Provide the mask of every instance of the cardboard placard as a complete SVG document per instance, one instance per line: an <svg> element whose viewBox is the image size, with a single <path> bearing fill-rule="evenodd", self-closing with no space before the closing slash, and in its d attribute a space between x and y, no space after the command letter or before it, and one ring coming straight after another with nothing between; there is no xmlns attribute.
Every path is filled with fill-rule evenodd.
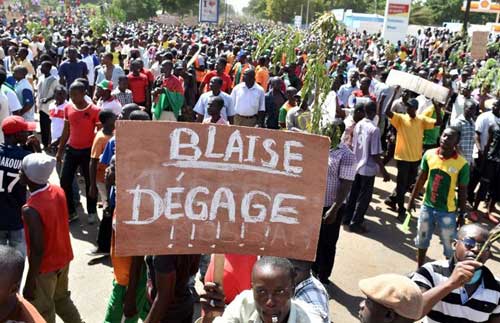
<svg viewBox="0 0 500 323"><path fill-rule="evenodd" d="M308 260L314 260L315 256L324 200L329 149L329 138L300 133L246 127L153 121L118 121L116 127L116 165L117 202L116 207L116 251L118 256L171 254L228 253L270 255Z"/></svg>
<svg viewBox="0 0 500 323"><path fill-rule="evenodd" d="M440 85L424 79L416 75L411 74L396 70L391 70L385 83L390 86L394 86L398 85L405 89L408 89L419 94L426 96L427 98L434 99L439 102L445 104L449 94L449 89Z"/></svg>
<svg viewBox="0 0 500 323"><path fill-rule="evenodd" d="M487 48L489 33L489 31L475 31L472 33L471 46L471 57L474 59L484 59L487 53Z"/></svg>

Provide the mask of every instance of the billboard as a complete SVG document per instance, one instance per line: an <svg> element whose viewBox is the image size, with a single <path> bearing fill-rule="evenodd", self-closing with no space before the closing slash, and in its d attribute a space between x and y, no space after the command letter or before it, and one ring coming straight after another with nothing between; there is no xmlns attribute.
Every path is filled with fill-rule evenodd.
<svg viewBox="0 0 500 323"><path fill-rule="evenodd" d="M219 10L220 0L200 0L199 3L199 22L214 23L218 23L219 15Z"/></svg>
<svg viewBox="0 0 500 323"><path fill-rule="evenodd" d="M393 43L404 40L408 29L409 19L410 14L411 0L388 0L386 4L385 15L384 19L383 32L383 38Z"/></svg>

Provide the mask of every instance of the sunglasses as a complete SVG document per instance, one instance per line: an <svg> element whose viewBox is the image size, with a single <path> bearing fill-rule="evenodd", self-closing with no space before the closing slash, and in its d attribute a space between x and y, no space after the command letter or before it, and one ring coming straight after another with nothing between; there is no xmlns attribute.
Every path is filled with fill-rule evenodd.
<svg viewBox="0 0 500 323"><path fill-rule="evenodd" d="M477 242L475 239L467 237L465 238L456 240L462 242L465 247L469 250L473 249L477 246L478 249L480 249L484 246L485 242ZM489 245L485 250L485 251L489 251Z"/></svg>

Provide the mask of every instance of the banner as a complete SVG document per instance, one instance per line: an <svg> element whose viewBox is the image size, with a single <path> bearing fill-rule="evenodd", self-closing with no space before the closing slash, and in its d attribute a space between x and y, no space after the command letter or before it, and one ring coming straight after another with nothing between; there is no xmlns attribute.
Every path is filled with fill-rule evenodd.
<svg viewBox="0 0 500 323"><path fill-rule="evenodd" d="M219 15L219 0L200 0L199 3L199 22L216 23L218 23Z"/></svg>
<svg viewBox="0 0 500 323"><path fill-rule="evenodd" d="M389 86L394 86L398 85L405 89L408 89L412 91L425 96L428 98L433 99L441 103L445 104L449 94L449 89L440 85L424 79L416 75L411 74L396 70L391 70L386 80L386 84Z"/></svg>
<svg viewBox="0 0 500 323"><path fill-rule="evenodd" d="M308 260L315 259L325 193L329 148L329 138L300 133L245 127L208 125L195 123L118 121L116 128L117 147L116 176L117 195L116 212L116 250L118 255L136 255L226 253L270 255Z"/></svg>
<svg viewBox="0 0 500 323"><path fill-rule="evenodd" d="M394 44L405 39L408 28L411 4L411 0L387 0L386 5L383 29L383 36L384 40L389 41Z"/></svg>

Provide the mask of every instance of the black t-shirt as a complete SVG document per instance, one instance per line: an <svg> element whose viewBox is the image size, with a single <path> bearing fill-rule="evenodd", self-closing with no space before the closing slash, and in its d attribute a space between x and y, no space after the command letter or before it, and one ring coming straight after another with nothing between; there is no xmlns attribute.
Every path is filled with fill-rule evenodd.
<svg viewBox="0 0 500 323"><path fill-rule="evenodd" d="M21 217L21 209L26 201L26 186L19 183L19 171L21 168L23 158L31 152L24 149L18 146L15 146L0 144L0 230L10 231L22 229L23 225Z"/></svg>
<svg viewBox="0 0 500 323"><path fill-rule="evenodd" d="M190 276L195 275L198 270L200 255L162 255L158 256L150 256L146 257L148 269L148 279L151 281L152 289L150 293L150 299L155 299L157 288L155 280L155 273L160 272L165 274L173 272L176 272L175 298L166 311L166 315L161 322L181 322L185 319L191 317L193 314L194 298L189 287L189 282Z"/></svg>

